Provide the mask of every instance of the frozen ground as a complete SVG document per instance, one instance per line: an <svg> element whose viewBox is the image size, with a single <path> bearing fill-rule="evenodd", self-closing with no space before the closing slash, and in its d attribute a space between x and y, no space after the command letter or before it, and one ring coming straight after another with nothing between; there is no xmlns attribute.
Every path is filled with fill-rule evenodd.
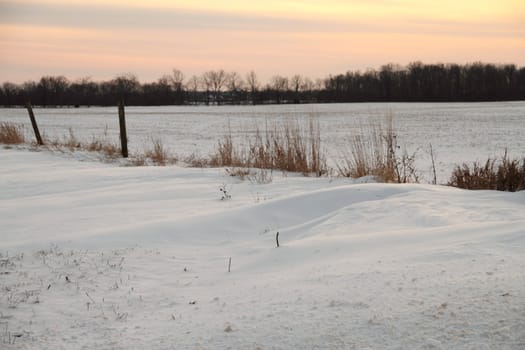
<svg viewBox="0 0 525 350"><path fill-rule="evenodd" d="M328 163L333 166L347 151L350 137L361 132L372 124L385 121L387 115L392 115L401 152L405 149L410 153L416 152L416 164L423 183L432 181L429 143L434 148L438 183L447 183L454 165L477 160L484 161L489 157L501 156L507 148L511 156L525 157L525 102L497 102L493 103L370 103L254 106L213 106L127 107L126 113L131 152L140 152L152 147L152 139L160 140L169 151L182 157L193 154L206 156L213 151L222 135L230 129L239 142L246 141L244 136L254 132L257 125L264 130L266 122L272 125L274 121L293 120L307 126L310 118L318 119L321 129L322 145L328 158ZM51 138L68 136L70 128L78 138L88 141L94 138L106 138L118 142L118 120L116 108L34 109L42 132ZM29 119L24 109L0 109L0 122L7 121L24 124L27 135L32 139Z"/></svg>
<svg viewBox="0 0 525 350"><path fill-rule="evenodd" d="M272 183L262 184L227 177L222 169L192 169L176 167L123 167L67 158L53 153L0 148L0 349L516 349L525 349L525 192L511 193L459 190L441 186L376 184L345 179L312 178L274 173ZM224 185L231 198L221 201ZM276 248L275 235L279 232L280 248Z"/></svg>

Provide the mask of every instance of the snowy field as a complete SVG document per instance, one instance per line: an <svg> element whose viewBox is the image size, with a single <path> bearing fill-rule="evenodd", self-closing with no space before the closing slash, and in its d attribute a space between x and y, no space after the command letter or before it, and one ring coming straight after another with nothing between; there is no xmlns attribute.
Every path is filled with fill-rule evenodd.
<svg viewBox="0 0 525 350"><path fill-rule="evenodd" d="M514 193L463 190L425 184L375 184L369 179L311 178L275 171L269 184L229 177L223 169L202 169L178 167L125 167L93 161L84 153L65 154L0 147L0 349L476 349L525 349L525 191ZM432 141L444 169L456 159L467 160L501 154L505 146L522 156L525 151L525 103L389 105L401 137L408 147L422 147ZM235 126L286 114L293 118L310 108L321 123L329 150L365 118L385 118L385 104L355 105L258 107L128 108L128 125L134 147L141 147L140 140L159 136L177 152L210 152L229 121ZM115 126L112 108L36 110L42 129L48 134L65 135L69 127L87 139ZM25 110L0 110L0 121L26 122ZM222 187L230 197L223 201ZM281 247L276 247L276 233Z"/></svg>
<svg viewBox="0 0 525 350"><path fill-rule="evenodd" d="M246 142L245 135L253 134L257 127L264 129L266 124L273 125L275 121L291 121L307 127L310 119L319 121L323 148L328 159L328 165L333 167L348 151L351 137L368 129L371 124L385 123L387 116L392 116L401 152L405 150L416 155L416 164L422 182L430 183L432 179L430 151L430 143L434 149L438 182L447 183L454 165L477 160L484 161L489 157L501 157L507 148L511 156L525 157L525 102L499 102L495 103L372 103L256 106L210 106L126 107L127 127L130 143L130 152L141 152L152 147L152 140L160 140L168 151L183 158L192 154L206 156L213 152L219 139L229 131L240 142ZM106 138L118 143L118 123L117 108L34 109L42 133L51 138L63 138L69 135L70 128L78 139L86 141ZM7 121L22 124L29 139L33 139L31 126L25 109L0 109L0 122Z"/></svg>

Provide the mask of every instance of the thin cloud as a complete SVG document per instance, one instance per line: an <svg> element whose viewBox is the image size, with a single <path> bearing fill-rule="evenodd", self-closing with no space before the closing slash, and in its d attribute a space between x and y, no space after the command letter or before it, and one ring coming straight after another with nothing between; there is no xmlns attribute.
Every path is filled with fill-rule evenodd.
<svg viewBox="0 0 525 350"><path fill-rule="evenodd" d="M271 32L299 32L310 33L314 32L387 33L422 33L430 35L436 34L440 35L447 34L454 36L519 37L525 36L525 26L513 22L481 21L458 22L460 21L401 19L386 19L381 21L352 19L347 21L328 19L310 19L274 17L266 15L228 14L209 11L195 11L176 9L164 9L91 5L81 5L69 6L56 4L21 3L6 1L2 3L2 8L6 10L0 19L0 23L21 25L60 26L67 28L108 29L120 29L169 30L186 34L192 31L202 30Z"/></svg>
<svg viewBox="0 0 525 350"><path fill-rule="evenodd" d="M35 72L42 74L62 74L74 77L91 75L95 78L107 78L120 71L133 71L146 80L153 80L174 67L184 70L187 75L199 74L206 70L220 68L242 72L255 69L264 80L275 74L287 75L297 73L318 77L350 70L377 66L390 62L405 64L412 61L465 63L475 61L525 63L525 25L513 17L506 20L501 13L493 17L484 15L489 9L474 10L477 15L461 20L453 16L428 14L421 16L423 1L405 0L377 0L373 1L341 0L326 0L326 7L319 7L322 2L311 0L283 0L274 8L275 0L266 0L273 11L257 11L263 4L233 0L223 3L203 1L183 2L154 0L147 2L131 1L132 6L126 6L122 0L114 5L104 5L98 0L89 6L80 0L70 2L60 1L48 2L0 0L0 75L5 79L20 81L30 78L36 79ZM334 16L337 6L341 6L341 15ZM370 9L378 10L373 15L364 16ZM298 7L297 11L286 11L294 6ZM318 8L322 10L318 15L313 15ZM460 7L465 12L463 2Z"/></svg>

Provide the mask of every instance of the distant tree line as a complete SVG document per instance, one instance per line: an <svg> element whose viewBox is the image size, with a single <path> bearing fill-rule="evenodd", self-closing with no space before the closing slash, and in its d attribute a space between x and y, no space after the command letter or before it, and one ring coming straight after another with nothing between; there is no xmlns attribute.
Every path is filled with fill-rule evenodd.
<svg viewBox="0 0 525 350"><path fill-rule="evenodd" d="M253 70L244 76L234 72L227 72L221 69L208 71L199 76L185 77L181 71L176 69L152 83L140 83L137 77L131 73L120 75L109 81L96 82L88 78L71 81L63 76L44 76L38 82L30 81L20 84L5 82L0 88L0 107L22 106L28 101L37 106L114 106L118 100L123 99L127 105L151 106L155 105L228 104L330 103L339 102L482 101L525 100L525 67L518 68L515 64L500 65L480 63L462 65L454 64L424 64L417 62L404 66L390 64L382 66L379 70L356 71L315 80L299 75L289 77L278 75L272 77L267 84L262 84Z"/></svg>
<svg viewBox="0 0 525 350"><path fill-rule="evenodd" d="M431 64L413 63L405 67L390 64L381 67L379 71L372 70L364 73L349 73L329 77L326 82L326 91L329 100L349 102L358 101L480 101L525 100L525 67L518 68L512 64L500 65L477 63L465 65L449 64Z"/></svg>

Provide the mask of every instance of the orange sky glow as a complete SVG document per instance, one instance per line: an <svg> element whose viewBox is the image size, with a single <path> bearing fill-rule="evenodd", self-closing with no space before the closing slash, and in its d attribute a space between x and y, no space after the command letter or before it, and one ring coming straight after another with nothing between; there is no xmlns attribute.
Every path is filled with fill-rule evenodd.
<svg viewBox="0 0 525 350"><path fill-rule="evenodd" d="M429 63L467 63L477 61L525 65L525 0L462 1L392 0L273 0L258 1L232 0L219 2L202 0L186 1L152 0L148 1L54 0L41 1L27 0L0 0L0 82L9 81L19 83L29 80L37 80L44 75L64 75L71 79L89 76L96 80L108 79L125 72L135 73L141 81L152 81L178 67L188 77L212 69L222 69L244 73L254 69L263 81L276 74L285 75L301 74L314 78L322 78L328 75L379 67L387 63L407 64L414 61Z"/></svg>

